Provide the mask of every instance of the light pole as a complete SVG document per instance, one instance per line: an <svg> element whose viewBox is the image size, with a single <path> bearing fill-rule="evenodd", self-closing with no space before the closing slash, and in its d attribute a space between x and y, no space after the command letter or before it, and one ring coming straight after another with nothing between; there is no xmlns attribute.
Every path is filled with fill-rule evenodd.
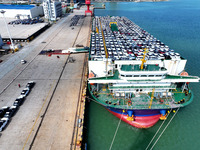
<svg viewBox="0 0 200 150"><path fill-rule="evenodd" d="M14 46L13 41L12 41L10 32L5 18L4 13L7 11L1 10L0 13L3 15L4 21L6 25L7 30L11 43L13 52L12 50L13 53L14 51Z"/></svg>

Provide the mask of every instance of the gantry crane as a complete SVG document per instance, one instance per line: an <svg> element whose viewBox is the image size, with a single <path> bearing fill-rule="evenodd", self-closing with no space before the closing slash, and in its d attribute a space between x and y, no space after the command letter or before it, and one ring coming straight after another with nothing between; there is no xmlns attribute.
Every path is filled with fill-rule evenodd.
<svg viewBox="0 0 200 150"><path fill-rule="evenodd" d="M93 13L92 12L89 7L90 7L91 2L89 1L91 0L85 0L85 4L87 5L87 10L85 10L85 17L87 13L91 13L91 17Z"/></svg>

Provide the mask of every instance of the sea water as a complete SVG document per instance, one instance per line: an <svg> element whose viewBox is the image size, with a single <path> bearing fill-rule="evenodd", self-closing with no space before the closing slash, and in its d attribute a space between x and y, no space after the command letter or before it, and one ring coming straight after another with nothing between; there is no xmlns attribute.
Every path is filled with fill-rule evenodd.
<svg viewBox="0 0 200 150"><path fill-rule="evenodd" d="M199 76L200 78L200 0L169 0L171 1L155 2L144 2L140 3L128 2L115 2L105 3L107 9L96 9L94 13L97 16L125 16L132 21L177 52L181 54L181 56L187 59L187 63L185 69L190 75ZM157 142L156 141L166 125L175 113L171 113L166 122L161 129L158 135L150 146L149 150L155 142L154 150L200 150L200 89L199 83L190 83L190 86L194 94L193 102L189 105L180 109L176 115ZM110 113L102 106L92 101L87 106L86 113L86 117L84 129L84 143L86 141L88 150L109 150L119 121L119 119ZM162 122L161 120L153 127L146 129L138 129L129 125L122 121L120 124L119 128L112 146L112 150L145 150L149 143L160 126ZM101 6L103 3L93 3L97 6Z"/></svg>

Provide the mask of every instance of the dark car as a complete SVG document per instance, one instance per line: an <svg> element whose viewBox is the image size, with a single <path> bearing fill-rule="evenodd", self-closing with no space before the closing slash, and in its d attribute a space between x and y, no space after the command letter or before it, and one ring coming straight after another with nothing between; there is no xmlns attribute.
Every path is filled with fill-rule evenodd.
<svg viewBox="0 0 200 150"><path fill-rule="evenodd" d="M26 88L32 89L34 87L35 83L34 81L29 81L26 86Z"/></svg>
<svg viewBox="0 0 200 150"><path fill-rule="evenodd" d="M13 104L13 106L19 107L21 104L21 103L22 102L18 101L15 100Z"/></svg>
<svg viewBox="0 0 200 150"><path fill-rule="evenodd" d="M54 52L54 50L52 49L48 49L47 52Z"/></svg>
<svg viewBox="0 0 200 150"><path fill-rule="evenodd" d="M5 111L1 109L0 110L0 118L1 118L5 115Z"/></svg>
<svg viewBox="0 0 200 150"><path fill-rule="evenodd" d="M29 88L25 88L21 93L21 96L25 97L29 94L30 90Z"/></svg>
<svg viewBox="0 0 200 150"><path fill-rule="evenodd" d="M23 96L18 97L15 101L14 100L13 106L16 106L17 107L22 105L25 99L25 97Z"/></svg>
<svg viewBox="0 0 200 150"><path fill-rule="evenodd" d="M9 108L8 106L5 106L1 108L0 111L0 118L4 118L2 117L4 116L6 112Z"/></svg>
<svg viewBox="0 0 200 150"><path fill-rule="evenodd" d="M4 130L7 125L9 121L9 119L7 118L2 118L0 121L0 132Z"/></svg>
<svg viewBox="0 0 200 150"><path fill-rule="evenodd" d="M11 106L6 112L4 116L5 118L9 118L9 119L14 116L16 112L18 109L18 107L16 106Z"/></svg>

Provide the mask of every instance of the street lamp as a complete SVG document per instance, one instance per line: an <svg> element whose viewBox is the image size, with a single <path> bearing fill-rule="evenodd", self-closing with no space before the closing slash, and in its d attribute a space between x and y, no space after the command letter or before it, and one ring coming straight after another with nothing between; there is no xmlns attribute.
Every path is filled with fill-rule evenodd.
<svg viewBox="0 0 200 150"><path fill-rule="evenodd" d="M7 30L11 43L13 51L14 53L14 46L13 41L12 41L10 32L8 27L7 24L4 14L6 11L2 10L0 12L3 16L4 20L4 21L6 25Z"/></svg>

